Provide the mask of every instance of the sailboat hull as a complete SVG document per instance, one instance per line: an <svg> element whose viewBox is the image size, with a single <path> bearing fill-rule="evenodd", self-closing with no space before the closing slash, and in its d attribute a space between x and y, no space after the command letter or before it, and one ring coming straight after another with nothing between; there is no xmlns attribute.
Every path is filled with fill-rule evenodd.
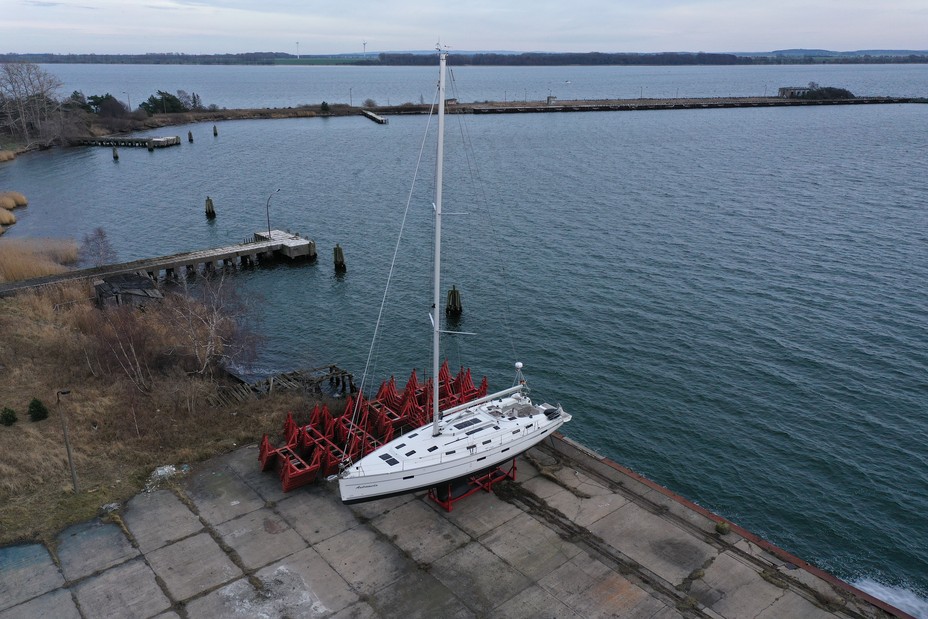
<svg viewBox="0 0 928 619"><path fill-rule="evenodd" d="M518 395L469 409L447 420L443 426L449 431L436 437L428 427L395 439L344 471L339 480L342 501L349 504L369 501L426 489L494 467L523 453L555 432L570 416L561 409L543 405L532 405L525 397ZM414 452L429 454L417 459L405 454ZM517 416L511 412L517 408L522 412ZM487 410L503 414L488 415ZM484 430L480 435L467 433Z"/></svg>
<svg viewBox="0 0 928 619"><path fill-rule="evenodd" d="M360 479L352 485L349 479L341 479L340 484L341 501L346 504L354 504L377 500L430 489L453 480L467 477L485 469L491 469L524 453L552 433L553 429L538 440L526 445L498 451L494 454L480 457L478 462L472 462L413 474L412 479L408 479L409 475L385 475L376 479Z"/></svg>

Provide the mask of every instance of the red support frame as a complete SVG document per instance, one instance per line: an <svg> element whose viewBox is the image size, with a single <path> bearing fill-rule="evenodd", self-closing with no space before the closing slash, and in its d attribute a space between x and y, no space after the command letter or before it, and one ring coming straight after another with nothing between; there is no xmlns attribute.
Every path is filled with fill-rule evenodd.
<svg viewBox="0 0 928 619"><path fill-rule="evenodd" d="M481 490L490 493L494 484L507 479L515 480L517 471L516 459L513 458L507 471L501 465L487 471L483 471L463 479L453 480L435 488L429 489L427 497L443 507L447 512L453 511L453 505L459 501L464 499Z"/></svg>

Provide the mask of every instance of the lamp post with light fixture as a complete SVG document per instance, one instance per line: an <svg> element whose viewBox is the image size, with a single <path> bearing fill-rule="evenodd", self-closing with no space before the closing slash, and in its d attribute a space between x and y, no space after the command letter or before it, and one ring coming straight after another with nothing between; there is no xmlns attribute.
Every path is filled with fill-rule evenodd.
<svg viewBox="0 0 928 619"><path fill-rule="evenodd" d="M269 196L267 200L266 207L267 222L268 232L268 240L271 240L271 229L269 217L269 205L271 198L276 193L280 191L280 187L274 192L272 192Z"/></svg>
<svg viewBox="0 0 928 619"><path fill-rule="evenodd" d="M56 407L62 427L69 465L72 481L73 490L75 494L79 493L79 486L75 466L73 460L66 416L61 412L61 396L70 394L70 389L61 389L56 392Z"/></svg>

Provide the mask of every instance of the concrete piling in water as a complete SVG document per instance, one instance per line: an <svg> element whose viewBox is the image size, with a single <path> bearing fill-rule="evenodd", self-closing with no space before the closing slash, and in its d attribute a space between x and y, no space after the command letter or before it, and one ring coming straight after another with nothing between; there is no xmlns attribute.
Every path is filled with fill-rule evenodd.
<svg viewBox="0 0 928 619"><path fill-rule="evenodd" d="M333 251L334 263L335 270L338 272L343 272L347 270L343 249L337 243Z"/></svg>
<svg viewBox="0 0 928 619"><path fill-rule="evenodd" d="M188 131L188 141L189 143L193 143L194 141L192 133L192 131Z"/></svg>
<svg viewBox="0 0 928 619"><path fill-rule="evenodd" d="M462 313L463 309L461 295L460 291L453 284L452 288L448 291L445 311L447 316L452 317L459 317Z"/></svg>
<svg viewBox="0 0 928 619"><path fill-rule="evenodd" d="M211 198L207 195L205 203L205 214L208 219L215 219L216 215L213 202Z"/></svg>

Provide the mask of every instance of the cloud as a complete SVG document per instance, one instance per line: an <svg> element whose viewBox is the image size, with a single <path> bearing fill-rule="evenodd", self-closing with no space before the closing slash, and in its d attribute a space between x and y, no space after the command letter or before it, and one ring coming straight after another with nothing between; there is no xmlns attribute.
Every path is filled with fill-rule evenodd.
<svg viewBox="0 0 928 619"><path fill-rule="evenodd" d="M211 53L257 51L293 51L297 40L303 55L360 51L362 41L368 41L367 51L426 49L440 39L455 49L533 51L760 51L790 47L821 47L840 50L868 48L924 48L924 33L928 31L928 4L921 0L888 0L878 3L860 0L753 0L576 0L572 2L549 0L471 0L465 3L425 3L420 0L326 2L307 0L145 0L145 5L117 0L80 0L80 4L53 0L20 0L17 11L3 9L10 0L0 0L0 27L4 32L4 51L24 52L37 51L118 53L165 52ZM73 29L73 34L62 38L63 25Z"/></svg>

